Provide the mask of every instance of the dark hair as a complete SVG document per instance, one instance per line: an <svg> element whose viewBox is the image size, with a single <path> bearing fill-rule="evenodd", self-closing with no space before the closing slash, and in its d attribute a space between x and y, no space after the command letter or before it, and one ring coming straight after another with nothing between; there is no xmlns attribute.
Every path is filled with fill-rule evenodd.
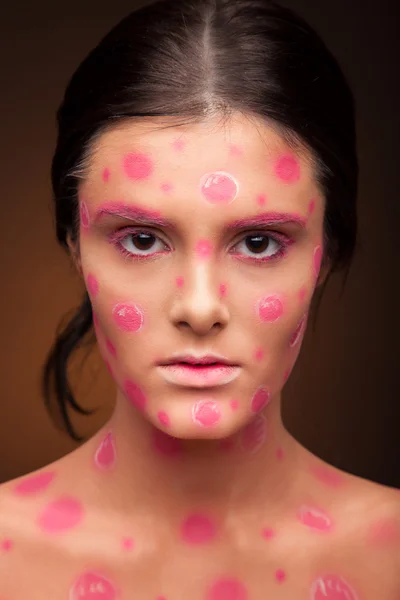
<svg viewBox="0 0 400 600"><path fill-rule="evenodd" d="M125 120L165 117L165 127L197 122L216 116L226 119L234 112L259 118L275 129L292 149L307 150L313 161L315 178L326 202L324 220L324 262L329 265L329 273L323 285L318 288L318 303L332 272L345 270L345 284L356 243L356 204L358 177L354 98L340 67L317 33L299 16L269 0L160 0L132 12L111 30L83 61L71 78L57 113L58 137L51 170L58 242L68 251L67 238L79 244L78 187L85 174L97 140L108 129ZM76 403L66 369L74 352L84 344L92 330L92 308L86 292L80 307L58 336L47 358L43 373L43 390L48 410L54 400L68 432L77 442L82 439L74 432L68 411L69 406L82 414L90 414Z"/></svg>

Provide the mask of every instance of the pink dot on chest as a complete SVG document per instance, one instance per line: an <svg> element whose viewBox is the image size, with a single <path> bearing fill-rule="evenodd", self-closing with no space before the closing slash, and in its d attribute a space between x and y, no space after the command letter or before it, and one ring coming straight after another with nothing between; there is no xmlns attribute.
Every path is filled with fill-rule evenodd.
<svg viewBox="0 0 400 600"><path fill-rule="evenodd" d="M48 504L40 514L38 520L38 524L41 529L48 533L56 533L68 530L76 526L83 520L84 512L82 504L76 499L69 497L63 497Z"/></svg>
<svg viewBox="0 0 400 600"><path fill-rule="evenodd" d="M53 480L55 476L55 472L44 472L37 475L31 476L25 479L15 486L13 490L16 494L25 496L26 495L34 494L45 490L50 484Z"/></svg>
<svg viewBox="0 0 400 600"><path fill-rule="evenodd" d="M79 576L72 589L69 596L69 600L116 600L117 596L117 591L111 581L100 575L93 572L86 572Z"/></svg>
<svg viewBox="0 0 400 600"><path fill-rule="evenodd" d="M181 535L183 540L189 544L200 544L212 541L216 535L216 527L212 520L208 516L200 514L193 514L186 518L181 527Z"/></svg>

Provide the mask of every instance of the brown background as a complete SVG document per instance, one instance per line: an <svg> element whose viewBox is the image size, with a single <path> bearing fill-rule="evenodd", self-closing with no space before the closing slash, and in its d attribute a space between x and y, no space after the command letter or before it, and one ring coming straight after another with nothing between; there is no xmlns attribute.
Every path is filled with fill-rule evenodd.
<svg viewBox="0 0 400 600"><path fill-rule="evenodd" d="M398 386L399 298L399 161L398 24L395 1L367 2L363 0L295 0L283 2L303 15L314 26L340 61L354 91L358 106L359 155L361 170L359 200L360 244L345 292L340 299L340 279L332 282L323 301L315 335L308 331L299 361L285 390L283 415L287 428L305 447L338 467L380 483L400 487ZM55 141L55 112L68 79L85 55L113 25L135 7L135 2L116 0L107 3L94 0L48 3L44 2L6 3L0 24L1 122L1 268L0 324L1 330L0 481L5 481L40 467L71 451L77 445L54 427L44 408L39 386L40 370L61 316L78 302L81 287L63 252L56 246L53 224L49 170ZM79 400L86 407L102 407L93 418L75 420L82 434L93 434L110 414L114 390L106 372L96 359L91 361L79 385Z"/></svg>

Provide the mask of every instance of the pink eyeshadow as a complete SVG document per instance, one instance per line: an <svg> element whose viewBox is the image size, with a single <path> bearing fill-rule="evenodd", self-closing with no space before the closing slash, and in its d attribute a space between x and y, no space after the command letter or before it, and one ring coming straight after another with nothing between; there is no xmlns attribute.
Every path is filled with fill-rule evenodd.
<svg viewBox="0 0 400 600"><path fill-rule="evenodd" d="M327 514L320 510L313 507L302 506L298 512L297 517L300 522L312 529L317 530L323 532L328 532L332 530L333 526L332 522L330 518Z"/></svg>
<svg viewBox="0 0 400 600"><path fill-rule="evenodd" d="M85 572L79 576L69 593L69 600L117 600L117 591L113 583L108 579L94 572Z"/></svg>
<svg viewBox="0 0 400 600"><path fill-rule="evenodd" d="M194 422L206 427L214 426L221 418L221 413L215 401L199 401L193 406L192 413L192 417Z"/></svg>
<svg viewBox="0 0 400 600"><path fill-rule="evenodd" d="M253 412L258 412L262 410L268 403L270 399L270 394L267 390L263 388L259 388L254 395L251 402L251 408Z"/></svg>
<svg viewBox="0 0 400 600"><path fill-rule="evenodd" d="M102 178L104 182L108 182L110 177L110 169L106 168L103 170L102 177Z"/></svg>
<svg viewBox="0 0 400 600"><path fill-rule="evenodd" d="M137 384L130 380L126 380L124 386L124 391L132 405L136 407L139 411L144 411L147 403L147 400L145 395L141 389Z"/></svg>
<svg viewBox="0 0 400 600"><path fill-rule="evenodd" d="M155 450L159 453L169 457L173 457L181 455L183 449L181 440L169 435L164 432L157 429L152 430L152 442Z"/></svg>
<svg viewBox="0 0 400 600"><path fill-rule="evenodd" d="M203 259L209 258L211 254L212 248L212 244L207 240L200 240L196 245L195 250L198 258Z"/></svg>
<svg viewBox="0 0 400 600"><path fill-rule="evenodd" d="M157 414L158 419L161 425L165 426L166 427L170 426L170 420L168 414L164 411L159 411Z"/></svg>
<svg viewBox="0 0 400 600"><path fill-rule="evenodd" d="M93 297L94 297L98 294L99 288L99 284L97 279L93 274L89 274L87 278L87 286L89 294Z"/></svg>
<svg viewBox="0 0 400 600"><path fill-rule="evenodd" d="M136 332L140 330L143 324L144 317L143 312L141 308L134 304L117 304L113 307L112 312L115 321L118 326L122 331L127 332Z"/></svg>
<svg viewBox="0 0 400 600"><path fill-rule="evenodd" d="M278 158L275 164L275 173L278 178L282 181L286 183L292 183L298 181L300 178L300 167L299 163L295 157L290 154L285 154Z"/></svg>
<svg viewBox="0 0 400 600"><path fill-rule="evenodd" d="M213 521L208 516L201 514L192 514L185 519L181 526L181 534L182 540L189 544L194 545L212 542L211 541L216 537L216 527Z"/></svg>
<svg viewBox="0 0 400 600"><path fill-rule="evenodd" d="M269 322L274 322L280 318L283 314L283 304L280 298L276 295L272 295L262 298L258 303L258 314L262 321Z"/></svg>
<svg viewBox="0 0 400 600"><path fill-rule="evenodd" d="M358 596L348 583L336 575L332 574L326 574L317 578L313 583L311 587L311 593L310 600L359 600Z"/></svg>
<svg viewBox="0 0 400 600"><path fill-rule="evenodd" d="M248 600L248 595L246 586L240 581L234 578L222 578L213 583L206 596L206 600Z"/></svg>
<svg viewBox="0 0 400 600"><path fill-rule="evenodd" d="M184 282L184 278L181 276L180 276L176 278L176 283L177 287L181 288L182 286L183 288Z"/></svg>
<svg viewBox="0 0 400 600"><path fill-rule="evenodd" d="M227 285L225 283L221 283L219 287L219 292L222 297L225 297L227 293Z"/></svg>
<svg viewBox="0 0 400 600"><path fill-rule="evenodd" d="M80 221L83 228L88 229L90 224L90 221L88 208L85 202L81 200L80 205Z"/></svg>
<svg viewBox="0 0 400 600"><path fill-rule="evenodd" d="M95 457L95 464L101 469L108 469L112 468L115 464L116 460L116 451L114 438L112 433L110 431L105 437L99 446L96 452Z"/></svg>
<svg viewBox="0 0 400 600"><path fill-rule="evenodd" d="M37 475L34 475L24 479L13 488L13 493L24 496L38 493L44 491L50 484L53 480L55 476L55 472L44 472Z"/></svg>
<svg viewBox="0 0 400 600"><path fill-rule="evenodd" d="M314 276L317 278L319 274L322 256L322 249L320 245L319 245L314 249L313 258L313 266Z"/></svg>
<svg viewBox="0 0 400 600"><path fill-rule="evenodd" d="M231 174L223 172L217 172L215 173L211 173L204 176L201 181L200 188L202 193L206 200L212 204L226 204L232 202L236 197L238 193L238 184Z"/></svg>
<svg viewBox="0 0 400 600"><path fill-rule="evenodd" d="M117 352L115 347L109 339L107 337L105 344L106 342L106 347L109 353L114 357L116 357Z"/></svg>
<svg viewBox="0 0 400 600"><path fill-rule="evenodd" d="M257 197L257 204L260 206L265 206L267 200L265 195L263 194L259 194Z"/></svg>
<svg viewBox="0 0 400 600"><path fill-rule="evenodd" d="M240 441L242 449L247 452L252 454L257 452L265 442L267 433L267 424L264 415L259 414L247 425L245 426L240 435Z"/></svg>
<svg viewBox="0 0 400 600"><path fill-rule="evenodd" d="M49 503L39 515L38 522L39 527L44 531L48 533L57 533L66 531L78 525L83 520L84 512L82 504L76 499L69 497L64 497Z"/></svg>
<svg viewBox="0 0 400 600"><path fill-rule="evenodd" d="M142 153L129 153L124 157L123 162L123 169L126 175L131 179L137 181L146 179L152 174L153 170L153 162L151 158L147 155Z"/></svg>

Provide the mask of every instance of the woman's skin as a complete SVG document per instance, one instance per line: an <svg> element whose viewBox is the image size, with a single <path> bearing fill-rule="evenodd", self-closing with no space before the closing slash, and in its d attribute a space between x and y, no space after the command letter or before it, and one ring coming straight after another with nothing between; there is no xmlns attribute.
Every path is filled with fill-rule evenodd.
<svg viewBox="0 0 400 600"><path fill-rule="evenodd" d="M0 497L0 600L118 600L193 600L399 600L400 535L399 493L335 469L307 451L287 431L281 419L281 392L299 354L313 293L325 278L328 267L322 262L324 198L316 183L309 155L291 150L275 130L256 120L235 114L226 125L210 120L200 125L175 126L160 130L157 119L122 124L100 137L80 188L80 244L68 243L91 298L99 348L118 389L113 417L94 437L71 454L41 470L2 486ZM214 354L235 366L228 368L159 366L171 360L181 361Z"/></svg>

